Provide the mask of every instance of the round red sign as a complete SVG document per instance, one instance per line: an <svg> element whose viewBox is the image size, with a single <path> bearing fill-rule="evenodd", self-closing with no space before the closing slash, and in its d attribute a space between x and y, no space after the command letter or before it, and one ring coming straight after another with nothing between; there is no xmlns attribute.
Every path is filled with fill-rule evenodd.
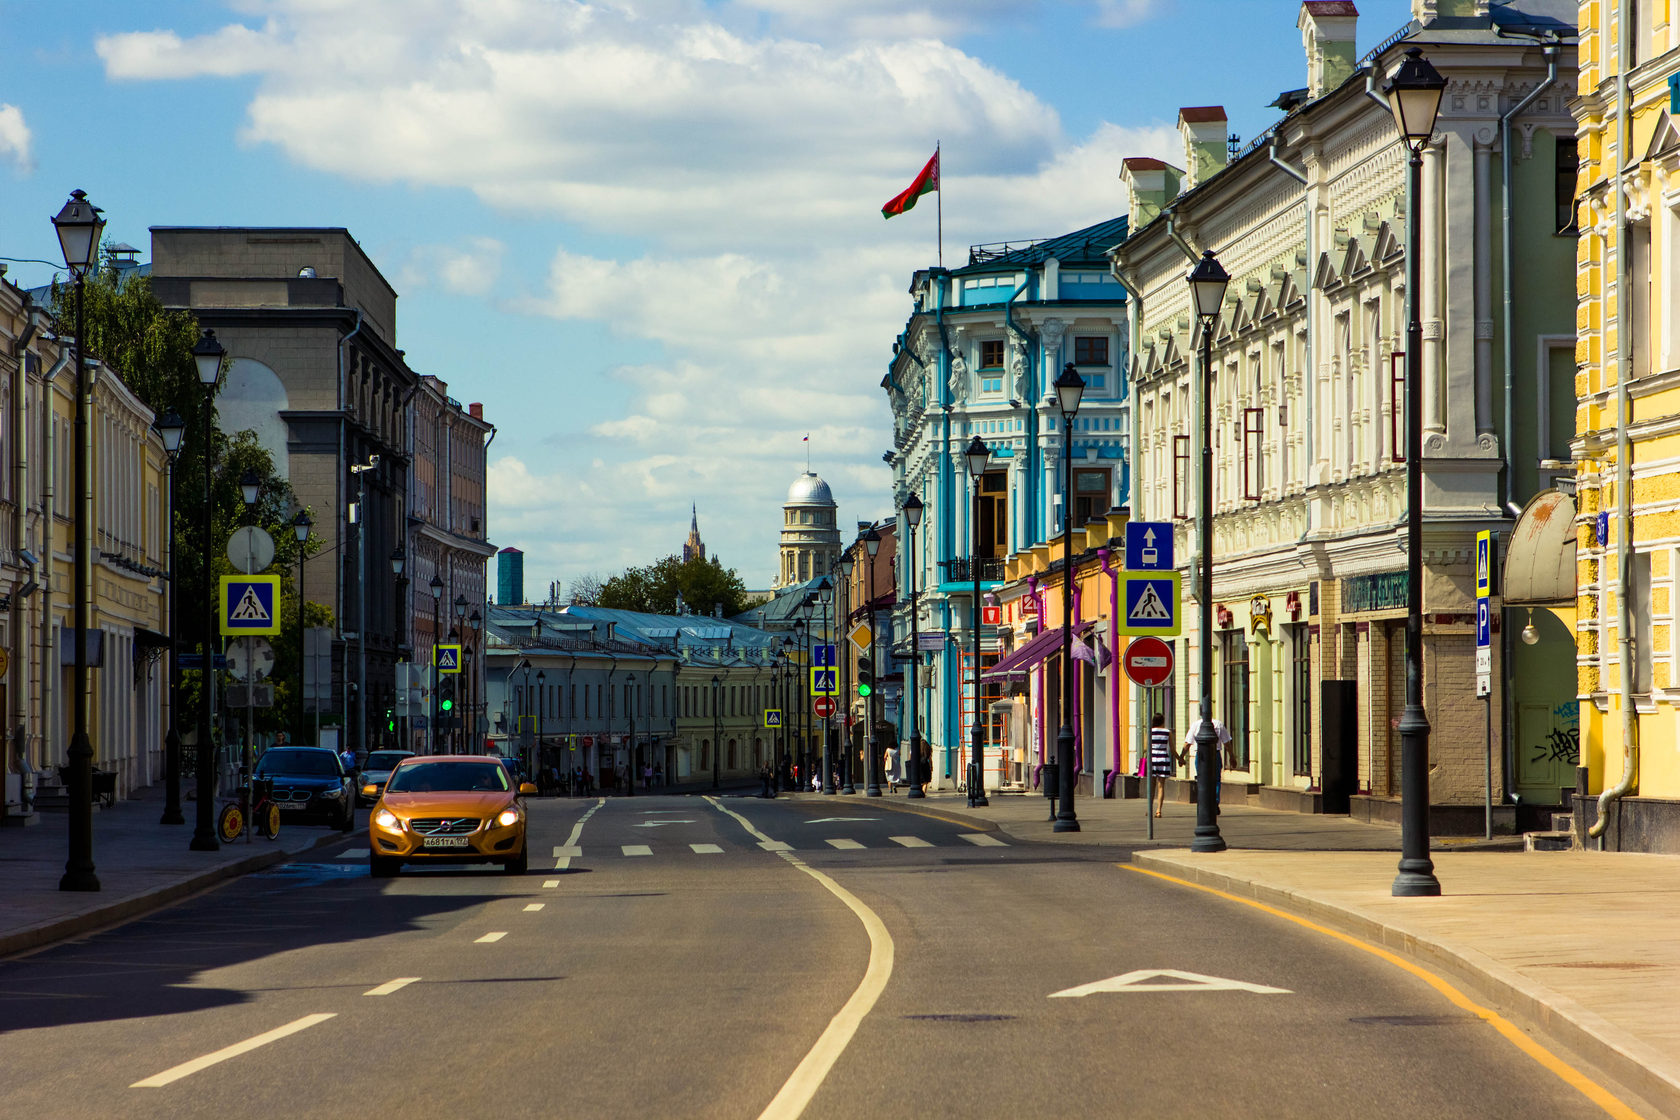
<svg viewBox="0 0 1680 1120"><path fill-rule="evenodd" d="M834 715L837 707L834 698L829 696L820 696L815 698L813 705L815 715L825 719Z"/></svg>
<svg viewBox="0 0 1680 1120"><path fill-rule="evenodd" d="M1146 687L1160 686L1172 676L1174 663L1172 647L1162 640L1151 635L1132 639L1123 655L1123 663L1126 674L1136 684Z"/></svg>

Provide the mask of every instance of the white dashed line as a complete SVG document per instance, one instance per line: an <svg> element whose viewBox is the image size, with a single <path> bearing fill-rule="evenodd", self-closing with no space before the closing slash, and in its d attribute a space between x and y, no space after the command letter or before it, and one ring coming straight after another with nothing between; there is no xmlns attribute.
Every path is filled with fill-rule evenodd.
<svg viewBox="0 0 1680 1120"><path fill-rule="evenodd" d="M769 852L789 852L794 850L793 846L787 842L774 840L767 840L759 842L758 847Z"/></svg>
<svg viewBox="0 0 1680 1120"><path fill-rule="evenodd" d="M535 912L544 909L545 904L541 903L532 903L527 905L523 908L524 912Z"/></svg>
<svg viewBox="0 0 1680 1120"><path fill-rule="evenodd" d="M570 857L581 858L582 853L580 847L573 845L564 845L553 847L552 855L557 858Z"/></svg>
<svg viewBox="0 0 1680 1120"><path fill-rule="evenodd" d="M502 939L508 934L505 931L487 933L476 940L475 943L491 943L496 942Z"/></svg>
<svg viewBox="0 0 1680 1120"><path fill-rule="evenodd" d="M906 848L915 848L932 847L932 844L918 837L908 836L894 836L889 838L894 842Z"/></svg>
<svg viewBox="0 0 1680 1120"><path fill-rule="evenodd" d="M568 870L572 858L581 858L581 850L577 847L584 826L591 816L605 804L604 798L599 798L595 805L585 812L576 823L565 846L554 848L554 854L557 859L555 870Z"/></svg>
<svg viewBox="0 0 1680 1120"><path fill-rule="evenodd" d="M689 845L695 854L721 854L723 850L719 845L708 843L693 843Z"/></svg>
<svg viewBox="0 0 1680 1120"><path fill-rule="evenodd" d="M622 854L625 856L651 856L652 852L650 846L646 845L622 845Z"/></svg>
<svg viewBox="0 0 1680 1120"><path fill-rule="evenodd" d="M961 839L977 846L1008 846L1005 842L997 839L989 834L981 833L960 833Z"/></svg>
<svg viewBox="0 0 1680 1120"><path fill-rule="evenodd" d="M394 979L364 992L364 996L383 996L391 994L412 983L422 979L418 977L404 977Z"/></svg>
<svg viewBox="0 0 1680 1120"><path fill-rule="evenodd" d="M545 880L542 885L543 888L548 889L552 889L557 888L559 884L559 880Z"/></svg>
<svg viewBox="0 0 1680 1120"><path fill-rule="evenodd" d="M337 1013L317 1013L308 1015L275 1029L174 1067L131 1085L132 1088L150 1088L161 1087L221 1062L238 1056L332 1018Z"/></svg>
<svg viewBox="0 0 1680 1120"><path fill-rule="evenodd" d="M863 849L864 845L852 839L828 839L826 842L831 846L837 849L846 850L852 850Z"/></svg>

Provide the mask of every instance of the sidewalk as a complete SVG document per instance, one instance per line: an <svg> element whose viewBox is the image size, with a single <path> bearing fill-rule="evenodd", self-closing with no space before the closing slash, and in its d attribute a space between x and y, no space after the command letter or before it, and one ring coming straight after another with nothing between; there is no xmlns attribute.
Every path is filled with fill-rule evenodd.
<svg viewBox="0 0 1680 1120"><path fill-rule="evenodd" d="M118 922L226 880L276 863L318 846L356 837L318 826L283 826L275 842L258 837L207 853L188 850L197 802L184 801L185 825L159 825L163 804L161 789L152 788L93 814L93 861L102 889L97 892L66 892L58 889L68 853L68 820L65 812L43 812L36 826L0 830L0 956L6 956Z"/></svg>
<svg viewBox="0 0 1680 1120"><path fill-rule="evenodd" d="M1674 1012L1680 987L1680 856L1587 852L1522 852L1506 841L1436 844L1432 856L1443 893L1439 898L1393 898L1390 892L1400 849L1398 828L1232 805L1218 817L1227 852L1192 854L1195 806L1169 803L1152 843L1146 840L1143 800L1078 801L1079 833L1052 833L1047 801L1040 795L993 794L989 808L969 809L962 794L934 793L924 801L894 805L985 824L1020 841L1136 847L1129 860L1136 866L1254 900L1403 954L1461 984L1474 996L1546 1028L1553 1036L1661 1109L1680 1117L1680 1016Z"/></svg>

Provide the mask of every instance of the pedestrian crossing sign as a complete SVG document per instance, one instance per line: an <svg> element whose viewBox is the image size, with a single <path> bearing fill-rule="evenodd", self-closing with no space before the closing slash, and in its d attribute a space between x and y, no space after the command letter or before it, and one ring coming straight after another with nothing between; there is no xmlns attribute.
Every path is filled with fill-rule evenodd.
<svg viewBox="0 0 1680 1120"><path fill-rule="evenodd" d="M833 668L812 668L811 673L811 694L815 696L838 694L838 671Z"/></svg>
<svg viewBox="0 0 1680 1120"><path fill-rule="evenodd" d="M446 644L434 646L436 670L440 673L460 673L462 647L457 644Z"/></svg>
<svg viewBox="0 0 1680 1120"><path fill-rule="evenodd" d="M276 635L280 633L279 606L279 575L238 575L219 577L220 633L224 635Z"/></svg>
<svg viewBox="0 0 1680 1120"><path fill-rule="evenodd" d="M782 725L782 712L778 709L766 709L764 712L764 728L780 728Z"/></svg>
<svg viewBox="0 0 1680 1120"><path fill-rule="evenodd" d="M1127 574L1123 580L1123 600L1124 614L1117 629L1118 633L1128 635L1177 636L1180 632L1179 606L1181 594L1180 573L1172 572L1146 575Z"/></svg>

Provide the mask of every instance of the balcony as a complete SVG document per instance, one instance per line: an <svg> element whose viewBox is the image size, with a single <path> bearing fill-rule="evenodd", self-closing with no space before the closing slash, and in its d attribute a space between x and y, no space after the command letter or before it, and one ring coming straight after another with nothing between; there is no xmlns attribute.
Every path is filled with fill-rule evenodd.
<svg viewBox="0 0 1680 1120"><path fill-rule="evenodd" d="M944 581L951 583L972 583L976 574L970 564L978 565L978 579L983 582L1001 582L1004 577L1004 557L982 558L972 561L966 557L941 561L939 565L944 571Z"/></svg>

